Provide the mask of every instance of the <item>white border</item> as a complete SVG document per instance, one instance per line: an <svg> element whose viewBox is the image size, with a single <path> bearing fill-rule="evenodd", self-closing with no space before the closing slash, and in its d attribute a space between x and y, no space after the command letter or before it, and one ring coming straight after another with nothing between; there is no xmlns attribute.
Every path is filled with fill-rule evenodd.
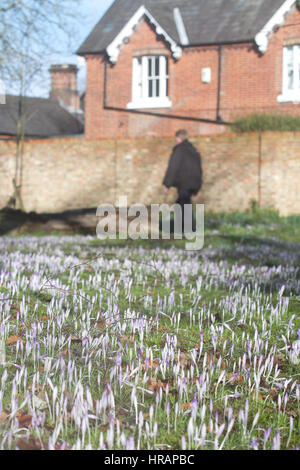
<svg viewBox="0 0 300 470"><path fill-rule="evenodd" d="M177 6L175 9L174 7L173 13L174 19L178 33L180 40L181 44L184 45L189 45L189 40L184 23L180 10Z"/></svg>
<svg viewBox="0 0 300 470"><path fill-rule="evenodd" d="M138 100L134 101L131 102L127 104L127 109L143 109L168 108L172 107L172 103L170 99L167 97L159 98L161 97L157 97L155 98L142 98Z"/></svg>
<svg viewBox="0 0 300 470"><path fill-rule="evenodd" d="M127 104L127 109L159 108L169 108L173 105L166 93L166 80L169 78L167 74L167 62L168 58L164 55L160 57L160 84L159 97L154 97L140 96L139 85L141 79L142 90L146 90L148 86L147 63L148 57L154 57L150 54L141 57L142 62L139 69L137 56L133 58L132 69L132 101Z"/></svg>
<svg viewBox="0 0 300 470"><path fill-rule="evenodd" d="M257 45L260 52L265 53L268 47L269 38L272 33L275 26L279 26L283 24L285 19L285 16L291 9L296 3L296 0L286 0L282 5L270 19L261 30L257 33L255 37L255 41Z"/></svg>
<svg viewBox="0 0 300 470"><path fill-rule="evenodd" d="M182 49L168 34L159 24L143 4L135 13L111 43L106 49L108 55L111 62L114 64L117 62L119 55L121 47L125 39L130 37L134 32L135 28L144 15L145 15L154 26L158 35L163 35L165 40L169 43L174 59L177 60L181 57L182 53Z"/></svg>
<svg viewBox="0 0 300 470"><path fill-rule="evenodd" d="M291 90L288 89L287 63L287 48L288 46L284 46L283 51L283 57L282 66L283 64L282 73L282 93L277 96L277 102L282 103L287 102L300 103L300 90L299 86L300 82L298 74L298 70L300 62L300 44L293 44L289 47L296 47L294 54L294 61L295 81L296 81L295 85L295 89Z"/></svg>
<svg viewBox="0 0 300 470"><path fill-rule="evenodd" d="M6 102L6 86L4 81L0 79L0 104L4 104L5 106Z"/></svg>

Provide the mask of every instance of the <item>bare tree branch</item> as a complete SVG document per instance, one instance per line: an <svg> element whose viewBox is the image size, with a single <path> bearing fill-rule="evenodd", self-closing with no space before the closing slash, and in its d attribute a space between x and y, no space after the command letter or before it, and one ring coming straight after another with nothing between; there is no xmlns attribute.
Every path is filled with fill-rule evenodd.
<svg viewBox="0 0 300 470"><path fill-rule="evenodd" d="M18 98L18 110L16 122L16 140L15 173L13 179L14 194L8 199L13 201L14 206L23 209L22 194L22 182L24 143L26 136L26 126L28 119L23 101L25 97L35 85L45 82L44 70L45 66L45 59L55 53L70 53L70 47L75 46L77 24L83 19L79 14L79 7L82 0L1 0L0 13L0 77L7 85L7 89L12 88L17 91Z"/></svg>

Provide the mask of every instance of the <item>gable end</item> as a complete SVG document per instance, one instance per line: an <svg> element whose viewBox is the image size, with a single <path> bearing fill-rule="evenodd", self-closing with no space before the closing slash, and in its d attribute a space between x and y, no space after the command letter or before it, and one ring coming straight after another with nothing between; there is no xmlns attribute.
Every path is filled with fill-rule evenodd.
<svg viewBox="0 0 300 470"><path fill-rule="evenodd" d="M131 18L115 38L109 45L106 49L108 55L111 63L115 64L117 62L122 45L126 42L127 39L131 37L142 18L145 16L154 27L157 35L162 35L164 39L169 45L173 56L176 61L181 57L182 53L182 49L168 34L161 26L146 7L142 5Z"/></svg>
<svg viewBox="0 0 300 470"><path fill-rule="evenodd" d="M270 19L260 31L256 34L255 38L255 42L257 45L259 50L262 54L267 51L269 39L275 28L281 26L285 20L285 16L291 9L296 4L296 0L286 0L283 4Z"/></svg>

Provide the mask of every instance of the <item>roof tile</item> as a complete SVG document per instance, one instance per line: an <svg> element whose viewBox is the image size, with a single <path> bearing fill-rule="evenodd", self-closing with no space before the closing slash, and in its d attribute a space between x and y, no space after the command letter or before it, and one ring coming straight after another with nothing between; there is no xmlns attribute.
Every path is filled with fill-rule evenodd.
<svg viewBox="0 0 300 470"><path fill-rule="evenodd" d="M78 54L97 53L103 53L108 46L141 5L145 6L174 41L180 42L173 15L174 8L179 8L191 45L233 43L237 42L252 41L256 35L284 2L284 0L143 0L116 0L98 23L78 50Z"/></svg>

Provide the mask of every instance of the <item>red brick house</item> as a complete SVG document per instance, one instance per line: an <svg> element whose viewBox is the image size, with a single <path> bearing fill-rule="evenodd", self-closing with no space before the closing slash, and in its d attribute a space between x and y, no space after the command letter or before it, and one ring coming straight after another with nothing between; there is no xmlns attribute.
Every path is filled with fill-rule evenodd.
<svg viewBox="0 0 300 470"><path fill-rule="evenodd" d="M185 127L194 135L225 132L226 124L236 117L258 111L300 114L300 13L297 0L116 0L112 5L77 52L87 59L87 80L85 100L85 132L87 138L109 138L119 136L171 136L179 127Z"/></svg>

